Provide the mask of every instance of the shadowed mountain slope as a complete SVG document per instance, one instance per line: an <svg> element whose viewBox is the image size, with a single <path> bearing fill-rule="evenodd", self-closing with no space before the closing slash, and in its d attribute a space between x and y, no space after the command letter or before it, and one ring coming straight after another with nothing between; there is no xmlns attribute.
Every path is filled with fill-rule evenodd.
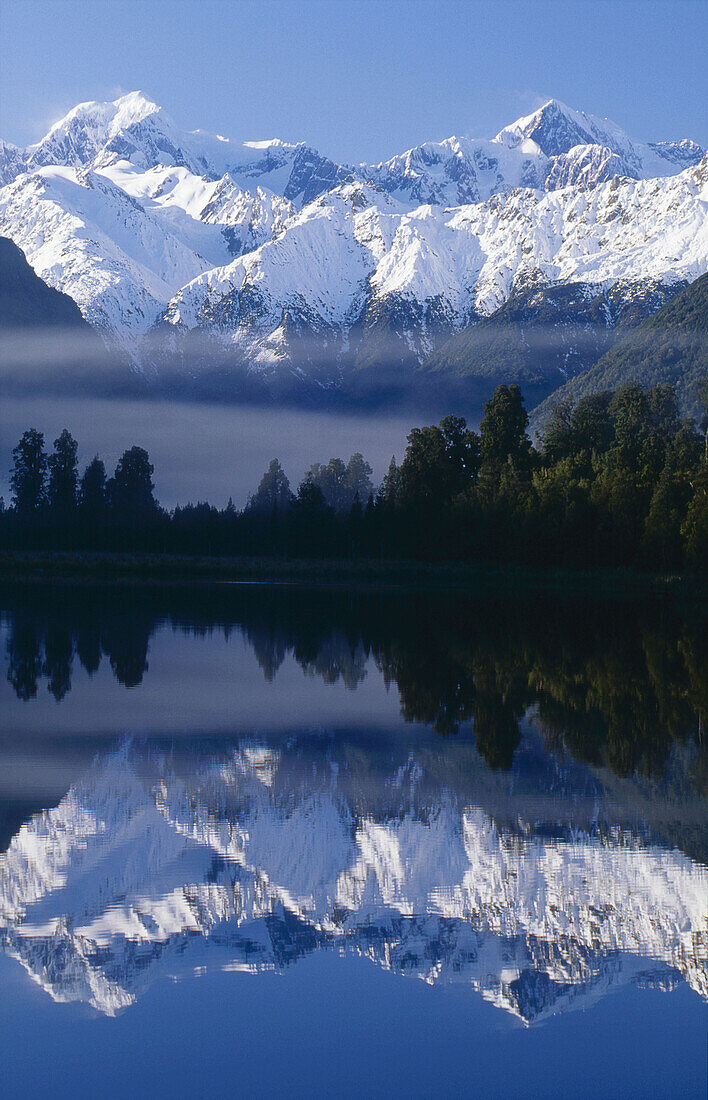
<svg viewBox="0 0 708 1100"><path fill-rule="evenodd" d="M694 415L698 413L696 387L708 372L708 275L703 275L681 291L663 307L644 321L597 361L594 366L559 389L535 410L533 419L536 424L541 424L553 405L565 397L578 398L586 394L615 389L628 382L634 382L646 387L666 383L675 386L682 411Z"/></svg>
<svg viewBox="0 0 708 1100"><path fill-rule="evenodd" d="M7 329L50 326L82 329L88 332L89 326L84 320L76 303L67 295L48 286L34 271L27 261L21 249L6 237L0 237L0 327Z"/></svg>

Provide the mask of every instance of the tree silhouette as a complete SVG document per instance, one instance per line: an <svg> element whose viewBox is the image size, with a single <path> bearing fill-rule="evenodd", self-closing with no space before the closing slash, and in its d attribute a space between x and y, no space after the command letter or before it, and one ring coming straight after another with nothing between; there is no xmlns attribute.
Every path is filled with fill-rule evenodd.
<svg viewBox="0 0 708 1100"><path fill-rule="evenodd" d="M481 452L482 462L489 464L503 464L509 461L516 466L522 466L528 460L530 453L530 442L527 435L528 419L521 391L517 385L498 386L491 398L486 402L480 429Z"/></svg>
<svg viewBox="0 0 708 1100"><path fill-rule="evenodd" d="M48 460L49 477L48 492L48 502L50 507L60 513L68 513L74 508L77 502L78 480L77 464L78 444L69 431L65 428L54 442L54 449Z"/></svg>
<svg viewBox="0 0 708 1100"><path fill-rule="evenodd" d="M77 632L76 643L77 656L81 665L91 678L99 668L102 655L100 629L94 621L81 623Z"/></svg>
<svg viewBox="0 0 708 1100"><path fill-rule="evenodd" d="M99 457L95 456L93 460L88 464L81 479L79 500L82 506L90 513L95 514L101 512L106 502L106 476L105 465Z"/></svg>
<svg viewBox="0 0 708 1100"><path fill-rule="evenodd" d="M373 492L371 468L360 453L312 465L294 497L279 461L274 458L246 507L239 512L231 501L224 510L204 501L163 511L154 497L153 468L146 450L136 446L124 452L109 483L98 456L85 469L77 501L76 442L67 430L60 433L48 462L42 434L27 430L13 452L12 486L14 508L0 510L0 547L9 550L82 550L233 556L256 556L475 562L505 562L534 567L625 567L660 570L708 570L708 443L691 420L680 419L675 391L664 384L645 391L632 383L615 392L590 395L558 404L541 433L542 450L533 449L527 433L528 419L519 387L499 386L485 406L480 438L461 417L448 415L435 425L412 428L401 467L393 460L377 494Z"/></svg>
<svg viewBox="0 0 708 1100"><path fill-rule="evenodd" d="M248 510L259 513L284 512L290 504L291 494L289 481L278 459L274 458L270 463L268 469L264 474L255 493L250 499L248 505Z"/></svg>
<svg viewBox="0 0 708 1100"><path fill-rule="evenodd" d="M10 478L10 484L13 491L15 508L20 515L27 516L35 513L46 503L46 490L47 458L44 447L44 435L34 429L28 429L13 450L13 466Z"/></svg>
<svg viewBox="0 0 708 1100"><path fill-rule="evenodd" d="M479 470L479 440L475 433L468 429L464 417L446 416L439 425L413 429L408 436L408 445L400 471L400 496L404 505L438 509L448 504L455 496L471 486Z"/></svg>
<svg viewBox="0 0 708 1100"><path fill-rule="evenodd" d="M373 485L371 480L372 468L364 459L362 453L356 452L346 464L339 458L333 458L325 465L318 463L312 465L306 475L306 479L321 491L326 504L336 512L342 514L348 512L352 507L358 495L359 501L366 501L373 490Z"/></svg>
<svg viewBox="0 0 708 1100"><path fill-rule="evenodd" d="M154 485L152 479L154 468L149 459L148 452L139 446L133 446L122 455L117 464L114 476L109 482L108 493L111 505L118 514L125 517L150 516L158 510L154 495Z"/></svg>
<svg viewBox="0 0 708 1100"><path fill-rule="evenodd" d="M380 487L378 496L381 503L396 506L401 503L402 483L400 468L396 462L395 454L391 459L387 472Z"/></svg>
<svg viewBox="0 0 708 1100"><path fill-rule="evenodd" d="M64 624L52 622L47 630L45 638L45 658L43 672L48 678L48 689L57 702L61 701L70 690L71 684L73 649L73 640L71 630Z"/></svg>
<svg viewBox="0 0 708 1100"><path fill-rule="evenodd" d="M620 388L614 395L610 404L610 412L614 427L614 440L612 450L621 462L628 464L636 463L640 451L647 437L648 403L644 390L637 384L629 384Z"/></svg>
<svg viewBox="0 0 708 1100"><path fill-rule="evenodd" d="M362 503L366 502L373 492L372 473L372 468L360 452L355 452L350 458L347 464L345 476L345 486L347 494L345 505L346 510L352 507L357 499Z"/></svg>
<svg viewBox="0 0 708 1100"><path fill-rule="evenodd" d="M7 642L8 662L8 680L20 700L28 701L37 695L38 683L43 671L41 633L37 623L26 616L19 615L14 622Z"/></svg>
<svg viewBox="0 0 708 1100"><path fill-rule="evenodd" d="M111 620L103 634L103 648L109 659L111 668L118 682L129 689L141 685L149 666L147 659L151 629L150 624L141 617L138 621L134 619L129 620L123 615L115 617Z"/></svg>

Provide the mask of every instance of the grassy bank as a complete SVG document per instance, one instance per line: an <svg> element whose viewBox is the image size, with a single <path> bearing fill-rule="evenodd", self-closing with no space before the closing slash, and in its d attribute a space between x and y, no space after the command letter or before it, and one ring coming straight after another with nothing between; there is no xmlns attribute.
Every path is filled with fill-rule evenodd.
<svg viewBox="0 0 708 1100"><path fill-rule="evenodd" d="M254 558L200 557L152 554L47 552L0 552L0 580L61 579L108 581L146 581L163 583L214 582L240 582L381 585L500 589L529 588L564 591L595 591L610 595L635 597L642 594L672 594L708 600L708 578L667 574L646 573L624 569L592 570L531 569L507 564L477 563L428 563L411 561L278 559L261 557Z"/></svg>

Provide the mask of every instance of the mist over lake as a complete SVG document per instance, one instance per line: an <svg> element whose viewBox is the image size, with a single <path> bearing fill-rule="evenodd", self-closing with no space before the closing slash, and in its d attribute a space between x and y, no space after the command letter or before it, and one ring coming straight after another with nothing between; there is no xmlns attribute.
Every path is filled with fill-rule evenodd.
<svg viewBox="0 0 708 1100"><path fill-rule="evenodd" d="M98 452L110 473L124 450L136 444L147 449L155 467L156 496L165 507L203 499L223 508L231 496L236 507L243 507L273 456L279 458L294 490L310 464L361 452L373 468L374 484L381 480L393 454L402 459L407 433L415 422L411 416L357 416L310 411L112 398L23 397L3 399L0 409L0 495L10 502L9 473L12 461L11 452L23 431L32 426L44 433L48 448L65 426L79 442L79 462L82 467Z"/></svg>

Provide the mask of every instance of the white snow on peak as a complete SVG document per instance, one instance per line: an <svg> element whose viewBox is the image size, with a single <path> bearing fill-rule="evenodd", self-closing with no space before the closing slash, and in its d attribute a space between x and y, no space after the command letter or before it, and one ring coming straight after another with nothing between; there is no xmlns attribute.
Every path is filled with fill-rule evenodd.
<svg viewBox="0 0 708 1100"><path fill-rule="evenodd" d="M72 295L86 318L103 330L133 338L149 329L173 293L197 271L208 269L209 264L121 189L99 173L64 167L46 167L20 177L0 191L0 233L21 242L29 262L47 283Z"/></svg>
<svg viewBox="0 0 708 1100"><path fill-rule="evenodd" d="M52 135L65 132L78 122L82 124L93 124L97 130L100 125L107 136L111 136L120 129L161 110L160 106L139 91L135 91L126 94L113 101L100 102L89 101L78 104L52 126L45 137L29 148L35 148Z"/></svg>
<svg viewBox="0 0 708 1100"><path fill-rule="evenodd" d="M632 144L626 132L614 122L570 107L559 100L552 98L530 114L522 117L500 131L493 140L508 145L516 145L528 139L533 140L547 156L551 156L566 152L576 144L599 144L608 145L618 152L630 152Z"/></svg>
<svg viewBox="0 0 708 1100"><path fill-rule="evenodd" d="M284 224L282 231L262 247L226 267L213 269L181 289L168 308L167 319L189 327L209 325L218 312L220 326L238 343L251 346L256 333L261 340L278 327L284 310L296 309L320 325L348 328L371 300L403 299L414 305L435 305L439 315L446 317L453 330L467 324L472 313L490 314L506 300L516 280L531 277L540 283L583 282L607 288L617 282L650 279L665 283L696 278L708 269L708 188L693 167L672 178L643 181L615 178L592 189L570 187L548 192L520 189L452 209L426 204L411 211L374 189L349 184L321 197ZM220 304L227 294L232 299L225 328Z"/></svg>
<svg viewBox="0 0 708 1100"><path fill-rule="evenodd" d="M488 140L466 137L426 142L376 165L341 166L305 144L276 140L239 142L203 131L181 131L160 106L140 91L110 101L79 103L39 143L24 149L0 142L0 230L22 248L39 275L74 298L87 319L123 337L146 332L162 315L184 327L213 326L251 354L255 347L284 348L287 324L338 331L337 339L346 343L350 326L384 313L376 308L388 299L405 302L406 341L419 357L431 350L427 325L433 313L449 333L502 305L517 280L531 276L547 283L581 280L608 287L618 280L675 282L696 277L708 268L704 153L691 141L635 142L617 124L551 100Z"/></svg>
<svg viewBox="0 0 708 1100"><path fill-rule="evenodd" d="M615 122L570 107L556 99L551 99L535 111L501 130L493 140L511 148L521 147L525 141L532 140L545 155L552 158L569 154L577 146L600 146L610 151L617 159L617 167L624 170L614 174L626 174L639 179L670 175L700 159L703 150L692 141L650 143L633 139Z"/></svg>
<svg viewBox="0 0 708 1100"><path fill-rule="evenodd" d="M140 92L132 92L112 102L87 102L79 104L53 125L44 137L25 151L28 164L33 165L56 163L77 167L84 166L113 138L123 130L152 116L162 113L162 109Z"/></svg>

